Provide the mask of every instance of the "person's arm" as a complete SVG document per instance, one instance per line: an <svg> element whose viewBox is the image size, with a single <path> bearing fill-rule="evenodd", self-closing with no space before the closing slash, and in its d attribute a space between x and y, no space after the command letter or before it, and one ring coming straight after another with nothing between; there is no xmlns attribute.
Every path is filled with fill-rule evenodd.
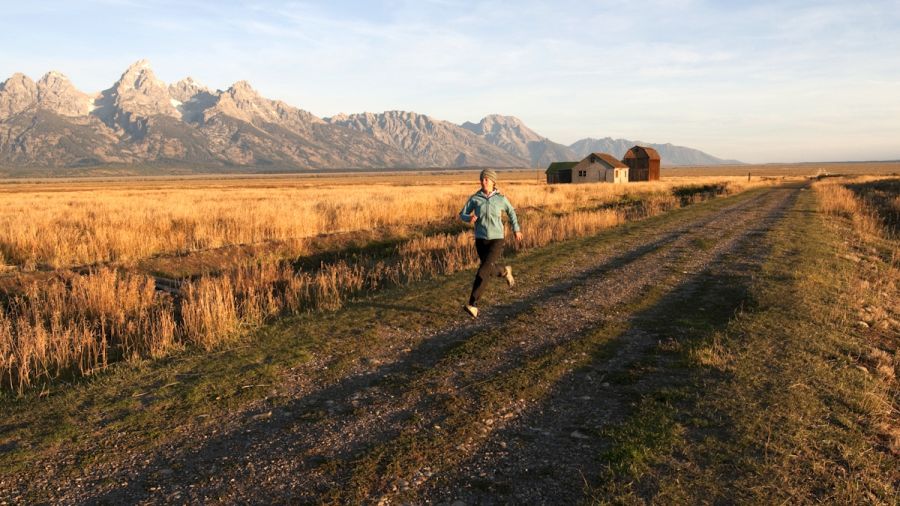
<svg viewBox="0 0 900 506"><path fill-rule="evenodd" d="M522 234L515 210L509 201L509 200L504 197L506 201L506 211L512 228L515 236L517 240L522 240Z"/></svg>
<svg viewBox="0 0 900 506"><path fill-rule="evenodd" d="M471 223L477 220L477 216L473 215L474 207L474 202L471 197L466 203L461 211L459 215L459 219L467 223Z"/></svg>

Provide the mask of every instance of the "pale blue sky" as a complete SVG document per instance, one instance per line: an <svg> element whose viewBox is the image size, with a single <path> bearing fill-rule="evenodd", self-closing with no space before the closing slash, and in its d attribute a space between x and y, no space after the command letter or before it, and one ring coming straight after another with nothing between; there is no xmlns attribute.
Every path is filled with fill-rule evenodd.
<svg viewBox="0 0 900 506"><path fill-rule="evenodd" d="M538 133L566 145L584 137L619 137L692 146L718 156L752 162L900 159L900 0L702 1L698 0L469 2L456 0L279 2L270 1L48 0L33 3L0 0L0 80L20 71L36 79L49 70L63 71L82 91L95 92L110 86L131 62L146 57L162 80L170 83L189 75L215 90L245 78L266 97L280 99L320 116L369 111L408 110L459 123L493 113L517 116Z"/></svg>

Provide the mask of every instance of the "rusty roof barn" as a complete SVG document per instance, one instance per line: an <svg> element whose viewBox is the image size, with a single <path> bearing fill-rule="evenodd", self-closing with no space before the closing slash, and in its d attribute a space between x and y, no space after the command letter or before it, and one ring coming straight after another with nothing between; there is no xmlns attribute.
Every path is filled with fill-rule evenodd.
<svg viewBox="0 0 900 506"><path fill-rule="evenodd" d="M661 161L659 153L653 148L641 146L634 146L627 151L624 156L623 161L629 168L628 179L629 182L643 181L656 181L660 179L660 163Z"/></svg>

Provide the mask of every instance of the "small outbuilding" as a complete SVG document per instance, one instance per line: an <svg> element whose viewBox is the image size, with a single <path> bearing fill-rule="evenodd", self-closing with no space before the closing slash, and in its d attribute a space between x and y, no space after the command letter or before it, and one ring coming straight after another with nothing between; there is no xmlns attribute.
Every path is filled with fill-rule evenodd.
<svg viewBox="0 0 900 506"><path fill-rule="evenodd" d="M628 171L628 167L610 154L597 152L589 155L572 168L573 174L573 182L577 183L596 182L625 183L629 180Z"/></svg>
<svg viewBox="0 0 900 506"><path fill-rule="evenodd" d="M622 183L628 182L628 167L611 155L606 153L592 153L579 162L555 162L550 165L546 172L548 184L563 183L578 183L599 182Z"/></svg>
<svg viewBox="0 0 900 506"><path fill-rule="evenodd" d="M545 172L548 184L568 183L572 183L572 168L580 162L554 162L550 164Z"/></svg>
<svg viewBox="0 0 900 506"><path fill-rule="evenodd" d="M623 160L624 164L628 166L628 182L653 181L658 181L660 178L660 154L654 149L649 147L639 146L634 146L625 153Z"/></svg>

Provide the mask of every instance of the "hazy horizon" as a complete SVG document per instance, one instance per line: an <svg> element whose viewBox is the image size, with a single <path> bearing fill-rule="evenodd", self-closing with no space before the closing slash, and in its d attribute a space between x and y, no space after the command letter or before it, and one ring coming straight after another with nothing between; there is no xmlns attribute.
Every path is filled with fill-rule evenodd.
<svg viewBox="0 0 900 506"><path fill-rule="evenodd" d="M476 122L489 113L516 116L538 133L566 146L584 137L609 137L688 146L718 157L753 163L900 160L900 11L895 1L798 1L785 6L777 2L709 2L684 0L521 3L433 1L421 2L195 2L95 0L73 4L56 0L33 5L3 2L0 38L7 50L0 64L0 81L19 71L35 79L52 69L66 74L77 88L92 93L109 87L132 62L147 58L159 78L170 83L188 76L215 90L245 79L265 97L278 99L322 117L345 113L408 110L456 123Z"/></svg>

